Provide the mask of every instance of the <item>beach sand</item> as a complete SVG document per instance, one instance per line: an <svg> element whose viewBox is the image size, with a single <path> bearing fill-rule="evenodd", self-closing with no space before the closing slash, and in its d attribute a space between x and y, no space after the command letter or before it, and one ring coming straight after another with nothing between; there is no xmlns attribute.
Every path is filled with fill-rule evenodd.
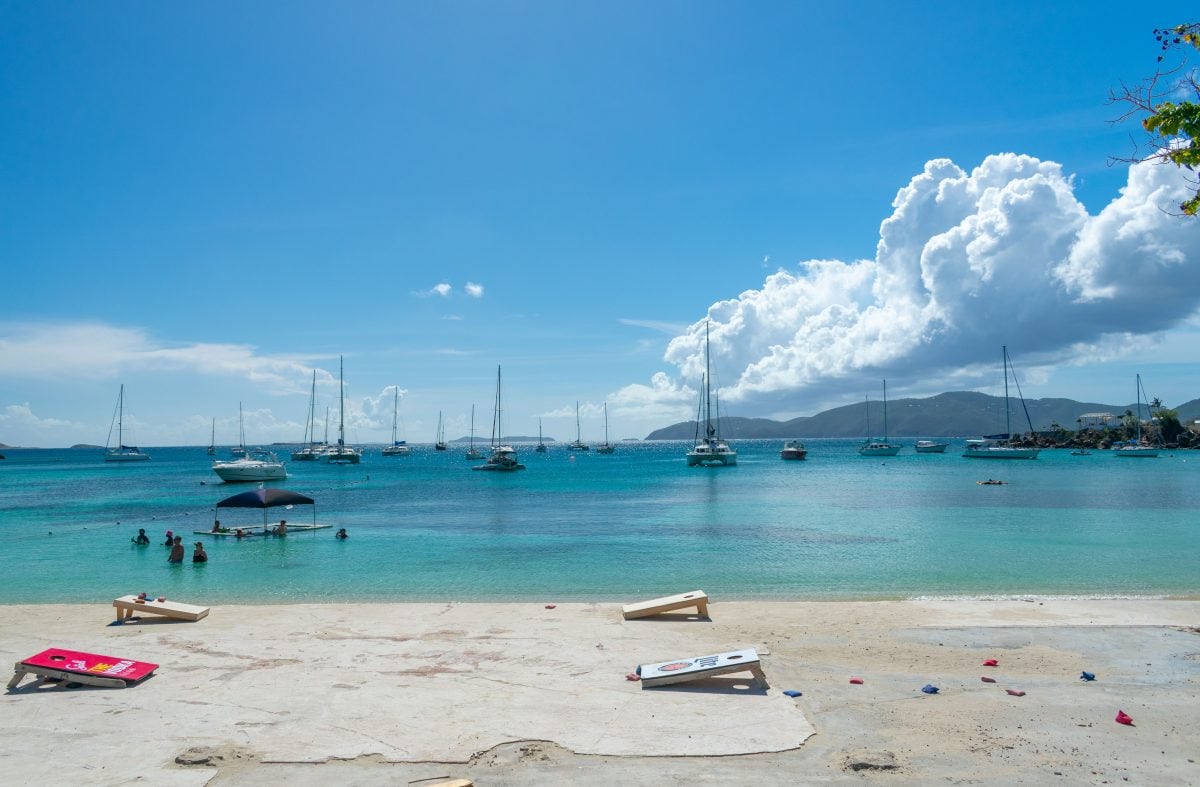
<svg viewBox="0 0 1200 787"><path fill-rule="evenodd" d="M5 784L279 784L428 784L465 777L480 785L794 784L836 781L897 782L1200 784L1200 601L1027 599L860 602L726 602L713 598L708 621L680 614L623 622L618 604L472 603L220 606L198 623L149 619L118 626L105 604L8 606L0 623L0 653L11 663L53 646L160 663L156 676L126 689L34 687L32 679L2 697L0 763ZM648 690L624 677L639 664L747 648L757 648L771 688L763 690L740 674ZM1119 708L1132 716L1135 727L1114 722ZM1096 674L1094 683L1078 679L1083 669ZM937 695L921 693L926 683L940 687Z"/></svg>

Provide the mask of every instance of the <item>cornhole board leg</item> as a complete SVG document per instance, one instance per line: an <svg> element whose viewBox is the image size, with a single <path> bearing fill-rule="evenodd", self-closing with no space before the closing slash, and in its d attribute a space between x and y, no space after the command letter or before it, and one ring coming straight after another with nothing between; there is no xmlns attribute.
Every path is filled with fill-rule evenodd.
<svg viewBox="0 0 1200 787"><path fill-rule="evenodd" d="M123 688L127 686L127 682L120 679L102 677L29 666L21 663L16 663L14 675L7 685L7 689L11 690L20 684L27 674L38 676L41 682L52 679L110 688Z"/></svg>

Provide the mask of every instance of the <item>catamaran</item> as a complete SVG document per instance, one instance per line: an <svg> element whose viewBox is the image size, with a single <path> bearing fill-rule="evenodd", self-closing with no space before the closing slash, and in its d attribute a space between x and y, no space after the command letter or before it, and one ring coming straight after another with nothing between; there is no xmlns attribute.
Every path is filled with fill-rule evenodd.
<svg viewBox="0 0 1200 787"><path fill-rule="evenodd" d="M712 402L709 324L706 320L705 371L702 382L702 388L696 423L697 432L693 449L686 454L686 466L732 466L737 464L737 452L721 439L719 431L720 424L719 403L717 407L717 418L715 423L712 416L714 408ZM701 413L704 415L704 437L699 435Z"/></svg>
<svg viewBox="0 0 1200 787"><path fill-rule="evenodd" d="M1006 433L1002 435L993 435L967 440L963 458L1011 459L1034 459L1038 457L1039 449L1016 446L1011 429L1011 417L1009 403L1008 375L1010 364L1006 346L1002 346L1002 353L1005 381L1005 407ZM1034 429L1014 374L1013 379L1017 387L1031 434Z"/></svg>
<svg viewBox="0 0 1200 787"><path fill-rule="evenodd" d="M314 461L320 458L325 450L326 444L315 440L315 388L316 370L314 369L308 409L309 413L304 440L304 447L291 453L291 460L296 461Z"/></svg>
<svg viewBox="0 0 1200 787"><path fill-rule="evenodd" d="M608 429L607 404L605 401L604 406L604 412L605 434L604 442L597 447L596 451L600 454L613 454L615 451L615 447L609 442Z"/></svg>
<svg viewBox="0 0 1200 787"><path fill-rule="evenodd" d="M1120 457L1138 457L1153 458L1158 456L1159 448L1153 445L1143 444L1141 409L1142 396L1144 392L1141 382L1140 373L1136 375L1137 398L1137 411L1136 415L1137 425L1137 438L1114 448L1114 455Z"/></svg>
<svg viewBox="0 0 1200 787"><path fill-rule="evenodd" d="M887 407L886 378L883 382L883 440L877 440L870 435L869 409L869 400L865 400L867 415L867 434L865 442L858 449L858 453L863 456L896 456L902 446L889 443L887 435Z"/></svg>
<svg viewBox="0 0 1200 787"><path fill-rule="evenodd" d="M475 471L512 471L525 469L524 465L519 463L516 452L512 446L502 443L501 370L498 364L492 436L491 441L491 454L485 464L471 467Z"/></svg>
<svg viewBox="0 0 1200 787"><path fill-rule="evenodd" d="M411 451L405 440L397 440L398 387L395 388L394 395L393 419L392 432L392 440L390 445L384 447L381 453L385 456L392 456L409 455Z"/></svg>
<svg viewBox="0 0 1200 787"><path fill-rule="evenodd" d="M123 393L124 387L121 383L118 399L106 444L105 462L124 462L149 460L151 457L134 446L126 446L123 442ZM118 439L115 447L110 447L114 423L118 434Z"/></svg>
<svg viewBox="0 0 1200 787"><path fill-rule="evenodd" d="M355 447L345 444L344 415L344 370L343 359L339 355L339 403L340 407L339 424L339 435L337 445L329 447L323 454L323 458L327 463L338 464L360 464L361 454Z"/></svg>

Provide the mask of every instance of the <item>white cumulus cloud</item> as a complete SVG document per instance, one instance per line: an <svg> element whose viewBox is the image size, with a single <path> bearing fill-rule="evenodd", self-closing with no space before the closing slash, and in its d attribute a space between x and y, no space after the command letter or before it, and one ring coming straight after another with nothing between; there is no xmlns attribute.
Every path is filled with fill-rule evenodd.
<svg viewBox="0 0 1200 787"><path fill-rule="evenodd" d="M989 156L970 173L946 159L933 160L896 195L893 213L883 221L873 260L811 260L767 276L762 286L710 305L707 313L716 383L723 401L748 410L787 409L831 392L873 390L884 375L899 388L933 379L936 391L970 386L993 377L1001 344L1007 344L1029 371L1036 364L1070 363L1082 351L1115 355L1193 317L1200 305L1200 222L1168 213L1186 196L1187 182L1174 166L1133 164L1120 195L1093 217L1076 198L1072 181L1058 164L1012 153ZM704 367L705 322L702 318L669 343L665 355L680 378L657 374L649 385L631 385L618 391L611 401L634 412L688 418L694 404L680 380L697 385Z"/></svg>
<svg viewBox="0 0 1200 787"><path fill-rule="evenodd" d="M466 293L473 298L482 298L484 294L484 286L480 284L468 281L464 286Z"/></svg>

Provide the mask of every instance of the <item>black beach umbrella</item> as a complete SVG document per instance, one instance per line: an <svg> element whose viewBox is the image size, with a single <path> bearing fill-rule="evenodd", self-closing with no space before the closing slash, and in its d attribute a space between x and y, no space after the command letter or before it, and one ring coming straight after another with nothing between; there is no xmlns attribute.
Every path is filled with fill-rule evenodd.
<svg viewBox="0 0 1200 787"><path fill-rule="evenodd" d="M263 526L267 529L267 521L268 509L273 507L299 505L313 505L313 522L315 526L315 501L311 498L297 493L282 489L261 487L256 489L234 495L217 503L215 508L255 508L263 510Z"/></svg>

